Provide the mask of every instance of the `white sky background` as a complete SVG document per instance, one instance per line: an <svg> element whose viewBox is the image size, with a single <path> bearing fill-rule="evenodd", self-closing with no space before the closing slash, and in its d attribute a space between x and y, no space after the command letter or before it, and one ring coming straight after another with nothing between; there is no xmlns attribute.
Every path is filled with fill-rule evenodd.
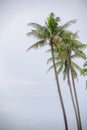
<svg viewBox="0 0 87 130"><path fill-rule="evenodd" d="M65 0L53 0L21 0L0 0L0 130L15 130L20 129L27 130L41 130L42 128L48 130L53 130L53 129L57 130L58 128L62 130L64 129L64 124L60 105L59 101L55 82L53 72L46 73L47 69L48 69L47 62L49 56L46 52L46 48L39 50L33 50L27 54L25 51L36 39L27 37L26 34L31 29L26 25L30 22L36 22L44 25L45 18L51 13L49 12L54 12L56 16L58 16L62 19L61 23L64 23L72 19L78 19L77 23L71 26L70 29L74 31L79 31L79 38L82 42L87 43L87 31L86 33L87 28L86 24L87 24L87 0ZM83 125L84 130L87 130L87 100L86 102L87 96L87 91L85 88L85 81L83 77L81 77L77 85L78 95L80 106L81 114ZM60 78L65 105L69 123L69 128L73 130L76 126L75 120L74 113L72 106L68 89L65 85L61 78ZM79 65L80 64L81 60L78 60Z"/></svg>

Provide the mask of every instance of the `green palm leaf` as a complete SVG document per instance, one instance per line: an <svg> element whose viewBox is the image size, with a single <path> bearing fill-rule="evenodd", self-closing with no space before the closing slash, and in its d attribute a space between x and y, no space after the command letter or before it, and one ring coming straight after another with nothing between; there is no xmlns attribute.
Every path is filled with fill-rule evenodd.
<svg viewBox="0 0 87 130"><path fill-rule="evenodd" d="M54 66L52 65L48 68L47 73L51 70L52 70Z"/></svg>
<svg viewBox="0 0 87 130"><path fill-rule="evenodd" d="M45 40L40 40L42 41L39 41L34 44L27 49L28 52L30 49L35 49L33 48L38 49L36 48L41 47L45 45L45 43L46 45Z"/></svg>
<svg viewBox="0 0 87 130"><path fill-rule="evenodd" d="M80 72L82 68L73 61L71 61L71 66L72 64L73 68L75 68Z"/></svg>
<svg viewBox="0 0 87 130"><path fill-rule="evenodd" d="M86 58L86 54L81 50L77 50L76 53L71 56L71 58L81 58L85 60Z"/></svg>
<svg viewBox="0 0 87 130"><path fill-rule="evenodd" d="M35 23L28 23L28 26L31 26L37 29L39 29L43 27L39 24Z"/></svg>
<svg viewBox="0 0 87 130"><path fill-rule="evenodd" d="M74 78L78 78L76 77L78 76L76 71L74 67L72 66L71 65L71 70L74 77Z"/></svg>
<svg viewBox="0 0 87 130"><path fill-rule="evenodd" d="M84 67L87 67L87 60L84 65Z"/></svg>
<svg viewBox="0 0 87 130"><path fill-rule="evenodd" d="M63 64L61 62L59 69L58 67L57 73L58 75L62 72L63 68Z"/></svg>
<svg viewBox="0 0 87 130"><path fill-rule="evenodd" d="M33 36L39 39L45 39L49 37L49 34L44 31L46 30L42 29L38 29L40 30L32 30L32 31L27 33L27 36Z"/></svg>
<svg viewBox="0 0 87 130"><path fill-rule="evenodd" d="M61 61L60 61L56 63L55 64L57 68L61 66ZM52 64L48 69L48 71L46 72L48 72L53 69L54 66Z"/></svg>

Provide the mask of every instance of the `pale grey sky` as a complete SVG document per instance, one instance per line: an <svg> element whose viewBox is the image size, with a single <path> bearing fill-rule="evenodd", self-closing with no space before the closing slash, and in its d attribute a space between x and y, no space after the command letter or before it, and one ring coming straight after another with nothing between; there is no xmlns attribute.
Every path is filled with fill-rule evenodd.
<svg viewBox="0 0 87 130"><path fill-rule="evenodd" d="M39 50L33 50L27 54L25 51L36 39L27 37L26 34L31 29L26 25L30 22L36 22L44 25L45 18L51 13L49 12L54 12L56 16L61 17L61 23L64 23L72 19L78 19L77 23L71 26L70 29L73 31L79 31L79 39L86 44L87 40L87 31L86 33L87 28L86 24L87 24L87 0L54 0L56 1L50 0L0 0L0 130L44 130L42 129L51 130L58 130L58 128L62 130L64 129L64 125L63 120L61 109L57 93L56 84L55 85L54 75L52 71L47 74L46 72L48 68L47 64L47 60L49 56L47 53L45 53L46 48ZM86 102L87 95L87 91L85 88L85 82L84 82L86 78L80 77L77 85L78 95L80 106L81 114L83 125L84 130L87 130L87 100ZM74 114L69 93L68 88L61 78L60 78L62 89L63 96L65 104L66 111L68 116L69 126L70 130L76 129L76 126ZM80 61L77 62L80 64Z"/></svg>

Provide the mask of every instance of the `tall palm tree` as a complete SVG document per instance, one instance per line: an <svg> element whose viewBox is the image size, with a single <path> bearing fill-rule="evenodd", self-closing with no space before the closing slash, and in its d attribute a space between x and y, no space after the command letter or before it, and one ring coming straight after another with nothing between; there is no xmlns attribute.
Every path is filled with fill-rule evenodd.
<svg viewBox="0 0 87 130"><path fill-rule="evenodd" d="M60 44L61 40L61 37L59 35L61 31L62 26L59 26L58 23L60 20L60 18L59 17L55 17L53 13L51 13L47 19L45 23L45 26L40 25L36 23L29 23L29 25L34 27L35 29L30 32L27 34L28 36L32 35L38 38L40 40L34 44L27 49L27 51L28 51L33 48L36 48L41 47L47 44L49 45L51 49L51 53L53 58L53 64L55 76L57 87L58 92L61 105L64 119L65 126L65 130L68 130L68 126L66 114L65 110L62 96L60 86L58 77L57 72L55 61L54 55L54 51L53 51L55 47L56 42L55 42L57 38L57 40Z"/></svg>
<svg viewBox="0 0 87 130"><path fill-rule="evenodd" d="M67 78L68 84L70 92L73 105L75 113L77 124L78 130L80 130L79 125L78 115L75 103L74 98L72 91L71 83L70 79L70 75L69 62L69 54L67 53L69 53L67 49L67 51L61 48L60 54L58 50L57 51L58 55L57 53L57 56L55 56L57 62L56 63L58 74L58 76L60 72L61 73L62 71L64 79L66 79L67 76ZM53 64L49 69L49 71L52 67L53 69ZM48 63L51 59L52 60L52 58L48 60ZM71 62L75 64L73 61Z"/></svg>
<svg viewBox="0 0 87 130"><path fill-rule="evenodd" d="M78 130L82 130L81 118L80 115L79 106L78 102L77 95L76 91L75 86L74 78L77 77L77 74L74 68L78 69L81 73L82 69L82 68L76 64L76 63L72 61L72 58L78 57L84 59L85 61L86 57L86 56L81 49L84 49L82 48L87 47L87 45L83 44L77 40L76 41L76 36L77 34L72 35L74 34L70 32L67 33L67 32L63 34L67 36L64 37L63 35L64 44L60 46L62 47L58 49L58 47L55 52L56 52L57 56L55 56L55 58L57 61L56 66L57 64L58 69L58 73L60 73L63 69L64 78L64 80L67 74L68 79L68 83L69 87L72 100L73 105L75 112L77 122ZM74 93L76 103L76 107L75 104L74 99L71 86L70 77L70 71L71 73L72 80ZM50 70L53 66L52 66L48 69ZM52 58L48 60L49 62Z"/></svg>

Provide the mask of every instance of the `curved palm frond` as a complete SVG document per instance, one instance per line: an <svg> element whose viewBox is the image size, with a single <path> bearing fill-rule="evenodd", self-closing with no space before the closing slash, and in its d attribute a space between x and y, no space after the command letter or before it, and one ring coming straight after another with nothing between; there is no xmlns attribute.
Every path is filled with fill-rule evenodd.
<svg viewBox="0 0 87 130"><path fill-rule="evenodd" d="M78 49L86 49L87 48L87 44L84 44L78 40L74 39L74 43L75 43Z"/></svg>
<svg viewBox="0 0 87 130"><path fill-rule="evenodd" d="M47 60L47 64L49 64L51 61L52 63L53 57L52 57Z"/></svg>
<svg viewBox="0 0 87 130"><path fill-rule="evenodd" d="M73 19L69 21L62 26L64 29L65 29L71 25L71 24L76 23L77 19Z"/></svg>
<svg viewBox="0 0 87 130"><path fill-rule="evenodd" d="M87 67L87 60L84 64L84 67Z"/></svg>
<svg viewBox="0 0 87 130"><path fill-rule="evenodd" d="M85 60L86 60L86 54L81 50L79 50L75 52L76 53L72 55L71 58L81 58Z"/></svg>
<svg viewBox="0 0 87 130"><path fill-rule="evenodd" d="M54 66L53 65L53 64L48 68L47 73L51 70L52 70Z"/></svg>
<svg viewBox="0 0 87 130"><path fill-rule="evenodd" d="M33 36L39 39L43 39L41 38L45 39L49 38L49 33L46 28L42 27L44 28L41 28L37 30L32 30L32 31L27 33L27 36Z"/></svg>
<svg viewBox="0 0 87 130"><path fill-rule="evenodd" d="M82 68L77 64L73 61L71 61L71 65L75 68L80 72L80 71Z"/></svg>
<svg viewBox="0 0 87 130"><path fill-rule="evenodd" d="M45 45L45 43L46 45L45 40L43 40L36 42L36 43L29 47L26 51L29 51L31 49L35 49L33 48L38 49L36 48L41 47Z"/></svg>
<svg viewBox="0 0 87 130"><path fill-rule="evenodd" d="M58 76L63 70L63 66L62 61L57 71Z"/></svg>
<svg viewBox="0 0 87 130"><path fill-rule="evenodd" d="M86 76L87 76L87 61L86 61L83 66L83 69L81 71L81 75Z"/></svg>
<svg viewBox="0 0 87 130"><path fill-rule="evenodd" d="M74 78L77 78L78 75L74 67L72 65L71 67L71 71L73 75Z"/></svg>
<svg viewBox="0 0 87 130"><path fill-rule="evenodd" d="M43 26L37 23L28 23L28 26L31 26L37 29L39 29L43 27Z"/></svg>
<svg viewBox="0 0 87 130"><path fill-rule="evenodd" d="M57 22L60 22L61 20L61 18L59 17L57 17L55 18Z"/></svg>
<svg viewBox="0 0 87 130"><path fill-rule="evenodd" d="M62 63L61 61L59 61L55 63L56 67L57 67L57 71L59 67L61 67ZM53 64L49 67L47 72L48 72L53 69ZM58 72L58 71L57 72Z"/></svg>

